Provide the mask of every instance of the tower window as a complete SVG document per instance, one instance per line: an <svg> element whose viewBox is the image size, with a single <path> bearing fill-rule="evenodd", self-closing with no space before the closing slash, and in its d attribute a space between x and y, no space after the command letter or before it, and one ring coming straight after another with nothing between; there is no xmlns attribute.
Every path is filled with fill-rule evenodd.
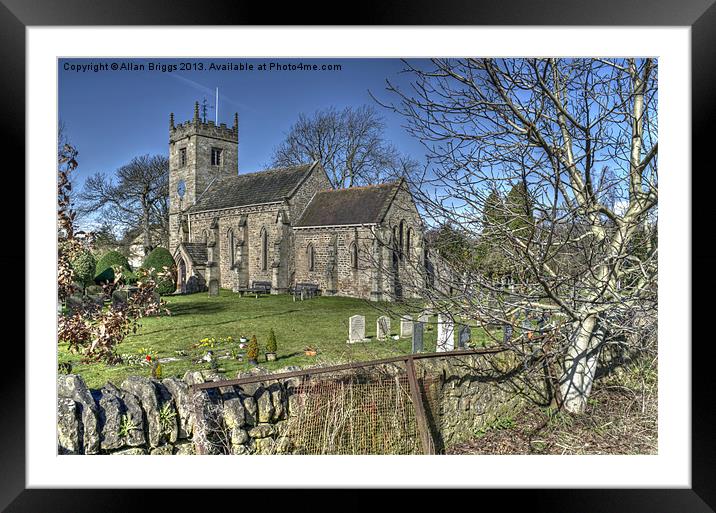
<svg viewBox="0 0 716 513"><path fill-rule="evenodd" d="M186 153L186 148L180 148L179 151L179 165L180 167L184 167L186 166L186 162L187 156L186 158L187 151Z"/></svg>
<svg viewBox="0 0 716 513"><path fill-rule="evenodd" d="M221 165L222 157L222 149L218 148L212 148L211 151L211 165L213 166L217 166Z"/></svg>

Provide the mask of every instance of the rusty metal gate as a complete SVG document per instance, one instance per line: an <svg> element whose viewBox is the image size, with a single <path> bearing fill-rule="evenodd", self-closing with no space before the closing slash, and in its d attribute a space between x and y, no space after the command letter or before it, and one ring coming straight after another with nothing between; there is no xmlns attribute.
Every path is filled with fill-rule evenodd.
<svg viewBox="0 0 716 513"><path fill-rule="evenodd" d="M192 394L200 399L194 404L202 408L205 403L217 400L208 393L217 389L259 383L289 380L294 382L287 390L291 412L278 437L291 440L295 454L435 454L440 383L440 376L416 375L415 360L503 352L502 347L437 353L423 353L370 361L228 380L202 383L192 386Z"/></svg>

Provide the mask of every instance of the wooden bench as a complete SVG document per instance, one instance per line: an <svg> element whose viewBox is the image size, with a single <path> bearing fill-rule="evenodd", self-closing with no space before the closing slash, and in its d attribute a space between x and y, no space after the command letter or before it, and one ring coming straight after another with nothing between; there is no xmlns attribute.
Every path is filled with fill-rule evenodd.
<svg viewBox="0 0 716 513"><path fill-rule="evenodd" d="M242 297L244 293L254 294L257 299L260 294L270 294L272 286L271 282L265 281L253 281L251 287L245 288L240 288L236 290Z"/></svg>
<svg viewBox="0 0 716 513"><path fill-rule="evenodd" d="M297 283L293 289L293 298L295 302L298 299L312 298L319 294L320 290L318 284L306 283Z"/></svg>

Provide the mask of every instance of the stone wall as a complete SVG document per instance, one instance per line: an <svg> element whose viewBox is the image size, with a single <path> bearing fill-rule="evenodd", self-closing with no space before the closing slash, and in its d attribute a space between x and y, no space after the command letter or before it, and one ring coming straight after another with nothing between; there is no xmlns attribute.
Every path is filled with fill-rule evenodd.
<svg viewBox="0 0 716 513"><path fill-rule="evenodd" d="M266 381L249 385L224 387L207 392L208 399L196 400L190 393L189 384L220 380L219 376L208 371L186 373L184 379L170 378L159 380L142 377L129 377L117 387L110 383L98 390L89 390L78 375L61 375L58 379L58 453L63 454L266 454L293 453L291 439L285 436L290 419L298 413L291 390L301 382L298 378L279 381ZM478 355L416 361L418 377L432 377L426 403L426 410L439 448L470 438L478 431L501 417L514 415L524 403L524 382L511 372L509 359L502 355ZM260 367L252 373L266 373Z"/></svg>
<svg viewBox="0 0 716 513"><path fill-rule="evenodd" d="M313 283L318 284L320 289L325 292L330 288L327 272L331 255L330 248L333 244L335 251L335 265L336 295L370 299L371 285L371 271L373 264L371 257L371 251L373 236L369 227L338 227L334 228L311 228L294 230L295 252L295 278L297 283ZM357 246L358 252L358 264L356 269L351 264L351 246L354 242ZM314 271L309 270L308 255L309 243L314 249Z"/></svg>
<svg viewBox="0 0 716 513"><path fill-rule="evenodd" d="M220 212L210 212L190 214L190 242L199 242L203 240L202 233L206 230L211 238L212 231L211 226L214 219L218 218L219 222L217 246L218 252L220 283L222 288L230 289L234 288L234 277L228 244L228 233L229 229L233 230L236 245L244 236L244 257L247 261L248 285L253 281L272 281L273 270L271 266L275 258L274 253L275 249L274 244L281 232L280 225L276 222L279 211L283 206L279 203L265 205L251 206L224 210ZM264 228L268 235L268 259L265 271L261 265L261 232ZM241 227L239 223L241 219L246 219L245 226ZM235 247L235 259L240 251ZM284 261L283 265L288 266L288 261ZM288 240L283 244L291 244Z"/></svg>
<svg viewBox="0 0 716 513"><path fill-rule="evenodd" d="M381 241L398 251L385 251L382 261L383 291L390 297L418 298L424 293L423 288L424 283L423 272L424 267L423 248L423 227L421 219L411 195L406 186L402 186L398 191L395 198L385 216L383 224L386 228L387 233L381 237ZM401 238L400 230L401 222L403 227Z"/></svg>

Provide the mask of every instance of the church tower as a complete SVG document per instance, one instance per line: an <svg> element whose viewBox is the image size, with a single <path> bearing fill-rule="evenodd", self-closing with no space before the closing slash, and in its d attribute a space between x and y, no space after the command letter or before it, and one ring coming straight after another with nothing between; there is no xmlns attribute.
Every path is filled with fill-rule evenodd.
<svg viewBox="0 0 716 513"><path fill-rule="evenodd" d="M183 239L182 213L192 206L214 179L223 176L236 176L238 172L238 114L234 113L234 122L231 128L222 123L218 126L213 122L199 117L199 103L195 102L193 120L174 125L174 113L170 113L169 140L169 218L170 238L169 249L173 253Z"/></svg>

